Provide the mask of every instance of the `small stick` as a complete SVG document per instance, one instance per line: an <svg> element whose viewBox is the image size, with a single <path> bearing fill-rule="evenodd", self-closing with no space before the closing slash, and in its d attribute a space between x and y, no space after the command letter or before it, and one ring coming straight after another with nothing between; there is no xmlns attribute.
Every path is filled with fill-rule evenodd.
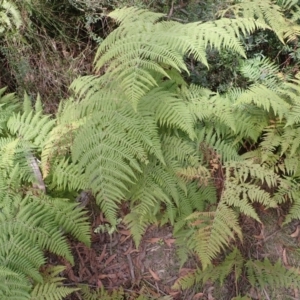
<svg viewBox="0 0 300 300"><path fill-rule="evenodd" d="M127 254L126 256L129 264L130 272L132 279L133 282L135 282L135 276L134 269L132 261L130 254Z"/></svg>

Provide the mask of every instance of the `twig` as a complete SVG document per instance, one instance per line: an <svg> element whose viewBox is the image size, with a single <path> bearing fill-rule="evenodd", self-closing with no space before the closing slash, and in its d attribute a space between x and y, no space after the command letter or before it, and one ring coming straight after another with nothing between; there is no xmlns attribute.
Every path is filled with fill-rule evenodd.
<svg viewBox="0 0 300 300"><path fill-rule="evenodd" d="M142 280L147 283L147 284L153 288L158 289L158 292L166 296L168 296L168 294L167 294L161 290L157 288L159 287L157 286L156 286L150 283L150 282L145 279Z"/></svg>
<svg viewBox="0 0 300 300"><path fill-rule="evenodd" d="M265 289L263 289L263 291L267 299L267 300L271 300Z"/></svg>
<svg viewBox="0 0 300 300"><path fill-rule="evenodd" d="M276 230L265 238L264 237L263 242L265 242L277 233L282 229L278 229Z"/></svg>
<svg viewBox="0 0 300 300"><path fill-rule="evenodd" d="M126 256L129 264L130 272L132 278L133 284L135 281L135 276L134 269L132 261L130 254L127 254Z"/></svg>
<svg viewBox="0 0 300 300"><path fill-rule="evenodd" d="M171 16L172 17L174 9L174 1L172 1L171 6L169 13L167 17L167 20L170 20Z"/></svg>
<svg viewBox="0 0 300 300"><path fill-rule="evenodd" d="M82 298L78 292L76 291L75 293L79 300L82 300Z"/></svg>

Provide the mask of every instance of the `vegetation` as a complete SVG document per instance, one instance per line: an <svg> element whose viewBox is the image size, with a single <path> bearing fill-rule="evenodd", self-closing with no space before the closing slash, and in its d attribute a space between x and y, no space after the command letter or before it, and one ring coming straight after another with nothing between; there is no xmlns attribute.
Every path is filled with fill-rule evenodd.
<svg viewBox="0 0 300 300"><path fill-rule="evenodd" d="M251 299L253 290L267 299L268 288L299 290L300 279L298 265L290 266L284 261L267 258L258 260L244 250L243 241L248 234L242 222L243 217L263 225L262 210L285 211L281 226L300 219L300 137L299 133L300 113L300 86L298 42L300 9L296 0L234 1L225 5L217 1L209 1L205 4L159 1L155 4L146 1L127 7L130 1L102 1L85 1L1 0L0 24L2 59L10 67L3 68L4 82L12 93L6 93L4 86L0 92L0 227L0 294L3 299L62 299L79 290L83 299L123 299L127 293L122 289L110 293L104 289L90 290L85 286L66 287L60 275L65 267L46 264L47 257L54 255L62 257L71 264L75 264L68 241L72 237L90 247L91 232L86 206L73 200L80 193L91 193L110 226L110 234L116 230L120 221L129 228L137 248L147 228L153 224L172 226L181 266L194 254L197 258L197 270L180 277L173 286L174 290L195 287L199 293L208 283L222 288L227 280L234 282L234 295L225 299ZM71 16L78 22L77 35L71 26L62 21L62 16ZM124 202L129 212L120 219L119 211ZM37 79L41 73L50 80L46 82ZM135 299L152 299L146 295L140 295ZM94 54L93 71L89 64ZM190 7L198 8L189 14ZM101 23L106 25L94 30ZM265 40L270 41L267 49ZM87 63L83 58L87 54Z"/></svg>

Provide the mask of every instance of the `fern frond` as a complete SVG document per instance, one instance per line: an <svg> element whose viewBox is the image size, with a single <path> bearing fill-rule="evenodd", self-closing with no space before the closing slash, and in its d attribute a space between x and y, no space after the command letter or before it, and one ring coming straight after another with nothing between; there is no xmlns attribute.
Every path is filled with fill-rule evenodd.
<svg viewBox="0 0 300 300"><path fill-rule="evenodd" d="M71 163L69 159L62 159L60 160L53 161L52 166L49 166L52 175L51 180L51 188L56 188L60 190L65 190L74 191L83 190L87 189L87 185L86 178L82 170L78 166ZM44 171L44 177L48 173L49 169L45 168Z"/></svg>
<svg viewBox="0 0 300 300"><path fill-rule="evenodd" d="M263 289L264 287L269 286L276 288L299 288L300 283L300 279L299 270L295 268L290 268L288 269L284 267L280 261L278 261L273 265L267 258L263 261L252 261L250 260L246 263L248 279L251 285L255 287L258 283L259 288Z"/></svg>
<svg viewBox="0 0 300 300"><path fill-rule="evenodd" d="M41 209L49 210L49 216L58 228L62 228L65 232L65 233L69 233L80 241L88 245L90 244L90 230L87 216L85 211L78 207L78 203L72 203L67 199L57 198L53 198L43 195L38 196L40 197L32 196L27 200L33 203Z"/></svg>
<svg viewBox="0 0 300 300"><path fill-rule="evenodd" d="M5 30L10 29L19 28L22 24L22 19L20 13L15 4L11 1L7 0L3 0L1 3L0 12L0 33L3 33Z"/></svg>
<svg viewBox="0 0 300 300"><path fill-rule="evenodd" d="M229 168L226 169L227 174L226 175L229 179L231 176L230 172L232 167L236 178L238 178L243 182L248 181L246 180L251 179L253 180L258 179L260 180L262 184L266 183L269 188L277 186L278 180L279 180L279 176L271 170L269 170L260 165L253 162L254 161L246 160L248 161L233 162L235 161L229 162L225 165Z"/></svg>
<svg viewBox="0 0 300 300"><path fill-rule="evenodd" d="M124 93L135 108L140 99L151 89L159 84L155 79L155 74L160 74L168 79L169 77L165 70L169 67L178 71L188 71L184 61L184 55L192 55L197 60L208 66L205 50L208 46L218 49L227 48L244 56L246 55L238 38L240 32L247 33L251 32L257 28L266 28L266 25L256 22L252 19L241 19L237 20L223 19L205 23L180 24L172 21L166 22L154 22L162 16L158 13L156 18L152 12L149 21L141 23L136 16L146 12L134 9L125 8L114 12L113 11L112 16L121 22L120 26L103 41L98 50L95 59L95 66L97 71L107 65L105 74L98 81L102 86L106 83L112 83L112 78L118 82ZM131 37L130 42L128 39L129 32ZM130 24L125 20L131 20ZM125 23L121 23L124 19Z"/></svg>
<svg viewBox="0 0 300 300"><path fill-rule="evenodd" d="M83 300L100 300L98 299L105 300L123 300L124 298L124 292L121 288L117 290L114 290L110 293L103 288L100 288L94 291L90 291L92 290L86 285L80 285L81 291L83 298Z"/></svg>
<svg viewBox="0 0 300 300"><path fill-rule="evenodd" d="M244 263L244 260L240 252L236 247L234 250L226 256L223 262L216 266L210 264L206 269L202 270L198 267L195 272L192 272L178 279L172 288L177 289L181 288L185 290L194 286L198 283L204 284L209 281L212 282L218 282L222 285L227 276L231 273L234 272L235 281L237 281L241 274Z"/></svg>
<svg viewBox="0 0 300 300"><path fill-rule="evenodd" d="M219 16L224 16L228 14L233 16L237 19L241 17L249 18L253 18L265 23L274 31L283 44L286 37L288 41L293 39L294 30L291 30L291 24L284 15L282 8L271 0L259 1L261 0L248 0L246 1L242 1L236 4L230 6L224 10L219 12Z"/></svg>
<svg viewBox="0 0 300 300"><path fill-rule="evenodd" d="M262 85L258 84L251 85L243 94L242 93L235 103L235 106L247 105L252 103L259 107L261 107L268 112L273 111L276 116L277 114L281 120L288 112L291 106L275 92Z"/></svg>
<svg viewBox="0 0 300 300"><path fill-rule="evenodd" d="M278 75L280 71L278 65L271 61L267 58L256 57L256 58L248 60L244 62L241 68L241 72L243 76L244 76L252 82L255 83L259 83L264 85L273 90L277 90L279 85L282 83L282 79Z"/></svg>
<svg viewBox="0 0 300 300"><path fill-rule="evenodd" d="M30 292L31 288L29 279L27 278L22 274L11 271L10 269L3 266L1 266L0 269L0 296L4 299L30 299Z"/></svg>
<svg viewBox="0 0 300 300"><path fill-rule="evenodd" d="M7 123L8 128L12 134L16 135L21 138L27 141L31 141L37 146L41 146L44 142L48 134L51 130L56 120L50 120L49 116L44 116L41 112L35 113L32 110L29 114L25 113L21 114L22 113L15 114L11 116Z"/></svg>
<svg viewBox="0 0 300 300"><path fill-rule="evenodd" d="M194 121L192 115L191 115L187 105L179 98L174 94L160 88L154 88L141 99L139 103L137 108L138 112L144 116L148 116L152 112L154 116L156 122L161 126L165 126L169 128L176 128L180 129L188 134L191 139L195 138L194 127Z"/></svg>
<svg viewBox="0 0 300 300"><path fill-rule="evenodd" d="M79 290L79 288L74 288L66 287L62 285L63 278L56 276L65 269L63 266L56 266L54 267L50 267L43 271L43 276L44 282L36 284L31 292L30 296L30 300L58 300L65 299L65 297L69 295L75 291Z"/></svg>
<svg viewBox="0 0 300 300"><path fill-rule="evenodd" d="M188 246L197 253L200 259L204 271L210 264L212 259L216 257L221 250L228 245L230 240L235 238L235 233L242 240L242 233L239 224L237 214L223 202L220 202L215 212L197 212L188 217L188 220L194 220L194 223L190 224L198 227L197 231L188 242Z"/></svg>

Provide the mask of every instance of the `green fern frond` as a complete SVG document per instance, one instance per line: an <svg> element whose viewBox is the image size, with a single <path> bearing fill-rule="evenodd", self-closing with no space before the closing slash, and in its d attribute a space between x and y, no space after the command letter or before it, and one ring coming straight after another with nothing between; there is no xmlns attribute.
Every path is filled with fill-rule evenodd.
<svg viewBox="0 0 300 300"><path fill-rule="evenodd" d="M194 127L194 121L190 112L187 105L179 98L174 94L160 88L154 88L141 99L139 103L137 108L138 112L147 117L152 112L154 116L156 122L161 126L165 126L169 128L176 128L180 129L188 134L191 139L195 138Z"/></svg>
<svg viewBox="0 0 300 300"><path fill-rule="evenodd" d="M60 160L53 161L52 166L49 166L52 175L51 180L51 188L56 188L60 190L65 190L74 191L83 190L87 189L87 185L86 178L82 170L78 166L71 163L69 159L62 159ZM45 167L44 170L44 176L47 175L48 171Z"/></svg>
<svg viewBox="0 0 300 300"><path fill-rule="evenodd" d="M282 119L288 112L291 106L275 92L268 88L263 85L255 84L251 86L242 94L240 96L235 103L235 106L238 106L250 104L254 104L258 107L260 107L269 112L272 111Z"/></svg>
<svg viewBox="0 0 300 300"><path fill-rule="evenodd" d="M282 265L281 261L277 261L274 265L267 259L263 261L252 261L250 260L246 263L248 279L250 283L253 287L257 287L257 284L261 290L262 289L268 286L275 288L291 288L289 287L299 288L300 283L300 279L299 270L295 268L291 268L287 269Z"/></svg>
<svg viewBox="0 0 300 300"><path fill-rule="evenodd" d="M51 130L56 120L50 120L49 116L45 116L40 112L36 113L32 112L20 114L22 113L15 114L11 116L7 123L8 128L12 134L16 135L22 139L28 141L32 141L37 146L41 146L44 142L48 134Z"/></svg>
<svg viewBox="0 0 300 300"><path fill-rule="evenodd" d="M197 212L188 217L188 220L192 220L195 222L190 225L196 226L197 230L188 242L188 246L197 253L200 259L204 271L210 264L212 260L217 256L222 249L228 245L230 240L235 239L235 233L242 240L242 234L238 219L238 215L223 202L220 202L215 212Z"/></svg>
<svg viewBox="0 0 300 300"><path fill-rule="evenodd" d="M179 187L177 186L178 181L172 172L169 173L166 167L157 164L157 160L152 160L148 165L143 168L143 172L138 177L135 183L130 188L130 193L126 194L131 201L131 212L125 217L124 221L129 226L135 242L138 245L146 227L152 222L156 221L156 215L159 211L162 204L172 204L172 194L175 203L179 201L178 192Z"/></svg>
<svg viewBox="0 0 300 300"><path fill-rule="evenodd" d="M0 134L3 134L7 129L7 121L10 117L19 107L19 103L17 102L18 100L15 94L5 94L6 88L2 88L1 90L0 88Z"/></svg>
<svg viewBox="0 0 300 300"><path fill-rule="evenodd" d="M38 270L40 266L44 264L45 262L43 255L38 246L33 246L30 240L25 240L21 235L16 232L11 232L11 234L7 236L2 235L0 240L1 246L1 265L8 267L11 270L20 274L23 274L34 279L34 280L38 282L42 282L42 276L40 275ZM8 233L5 230L4 233Z"/></svg>
<svg viewBox="0 0 300 300"><path fill-rule="evenodd" d="M134 241L135 245L138 247L140 244L142 237L145 232L147 227L151 224L155 223L156 220L155 213L158 213L158 210L155 211L152 205L147 206L146 208L147 203L143 203L143 204L135 207L131 209L131 212L125 216L124 221L130 230L130 232ZM149 213L149 209L151 209L152 207L152 214ZM147 192L150 193L150 191Z"/></svg>
<svg viewBox="0 0 300 300"><path fill-rule="evenodd" d="M62 281L65 279L63 278L56 276L66 268L62 266L56 266L54 267L50 267L43 271L43 283L36 284L31 292L30 296L30 300L58 300L65 299L65 297L76 291L80 289L78 288L63 287Z"/></svg>
<svg viewBox="0 0 300 300"><path fill-rule="evenodd" d="M220 12L219 11L219 16L232 15L237 19L241 17L249 18L253 18L258 20L268 25L276 34L283 44L285 38L289 41L294 38L295 30L291 30L291 23L284 15L282 8L273 1L271 0L259 1L261 0L246 0L230 6L226 9Z"/></svg>
<svg viewBox="0 0 300 300"><path fill-rule="evenodd" d="M278 87L282 81L278 75L280 71L278 65L266 58L257 57L249 60L245 60L241 68L241 72L243 76L244 76L252 82L255 83L259 83L264 85L273 90L278 89Z"/></svg>
<svg viewBox="0 0 300 300"><path fill-rule="evenodd" d="M19 28L22 24L22 19L19 11L16 6L12 1L7 0L3 0L1 1L0 14L0 33L2 33L6 30L10 29Z"/></svg>
<svg viewBox="0 0 300 300"><path fill-rule="evenodd" d="M189 273L183 277L179 278L173 286L172 288L177 289L186 289L190 288L194 286L198 283L204 284L207 282L218 282L222 285L227 276L233 272L235 283L241 275L244 263L244 259L238 249L234 247L234 250L226 256L223 262L216 266L210 264L206 269L202 270L198 267L195 272Z"/></svg>
<svg viewBox="0 0 300 300"><path fill-rule="evenodd" d="M30 292L31 288L29 279L27 278L22 274L11 271L9 268L2 266L0 268L0 297L2 297L2 299L30 299Z"/></svg>
<svg viewBox="0 0 300 300"><path fill-rule="evenodd" d="M193 55L194 58L208 66L205 50L208 46L218 49L227 48L238 53L243 56L246 55L238 38L239 32L248 33L258 28L266 28L266 25L256 22L252 19L241 19L237 20L223 19L212 22L203 23L181 24L172 21L166 22L156 22L162 15L151 13L150 21L141 23L136 16L145 12L135 9L125 8L114 12L113 11L112 16L121 22L120 26L101 43L95 58L95 66L97 71L107 65L105 73L98 81L99 86L112 82L112 79L119 83L119 86L132 104L136 108L138 102L147 92L158 84L154 74L160 74L168 78L169 76L164 69L170 67L179 71L187 71L184 59L184 55ZM130 24L126 22L122 24L122 20L131 20ZM131 38L128 42L128 37L129 31ZM126 14L126 18L122 17Z"/></svg>
<svg viewBox="0 0 300 300"><path fill-rule="evenodd" d="M61 228L66 232L64 233L69 233L80 241L88 245L90 244L90 229L87 216L85 211L79 208L77 203L72 203L67 199L57 198L53 198L43 195L38 196L40 197L32 196L27 201L33 203L42 210L43 209L50 211L48 214L50 219L52 219L52 222L56 223L57 228Z"/></svg>
<svg viewBox="0 0 300 300"><path fill-rule="evenodd" d="M86 285L80 285L82 297L83 297L83 300L100 300L98 299L105 300L123 300L124 298L124 292L122 288L118 289L119 290L114 290L110 293L103 288L99 288L99 289L93 291Z"/></svg>
<svg viewBox="0 0 300 300"><path fill-rule="evenodd" d="M253 202L263 203L262 204L267 207L277 207L277 203L271 198L269 193L259 189L258 186L244 183L240 183L233 180L227 179L226 181L224 190L222 195L222 199L227 205L239 208L240 212L260 222L261 222L256 212L252 205Z"/></svg>

